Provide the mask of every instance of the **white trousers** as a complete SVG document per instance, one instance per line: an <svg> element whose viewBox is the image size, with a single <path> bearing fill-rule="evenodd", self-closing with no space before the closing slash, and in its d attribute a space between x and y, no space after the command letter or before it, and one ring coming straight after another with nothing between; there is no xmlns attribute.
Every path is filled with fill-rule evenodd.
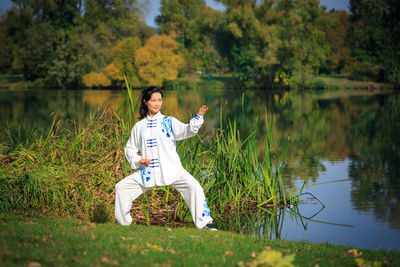
<svg viewBox="0 0 400 267"><path fill-rule="evenodd" d="M176 179L170 186L174 187L183 197L189 207L195 226L200 229L204 227L207 224L212 222L212 218L210 216L210 211L207 205L203 189L197 180L185 170L183 169L176 178ZM115 188L116 193L115 204L115 219L122 225L130 225L132 222L132 218L130 212L134 200L151 188L152 187L145 187L139 184L135 179L140 178L140 172L136 172L131 175L118 182Z"/></svg>

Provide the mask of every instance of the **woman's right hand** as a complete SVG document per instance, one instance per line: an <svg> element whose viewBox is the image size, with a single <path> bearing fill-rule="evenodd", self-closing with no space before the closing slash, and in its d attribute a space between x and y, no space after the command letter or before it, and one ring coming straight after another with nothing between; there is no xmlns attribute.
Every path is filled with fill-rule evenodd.
<svg viewBox="0 0 400 267"><path fill-rule="evenodd" d="M150 159L143 159L139 160L139 163L146 166L147 167L148 167L151 161Z"/></svg>

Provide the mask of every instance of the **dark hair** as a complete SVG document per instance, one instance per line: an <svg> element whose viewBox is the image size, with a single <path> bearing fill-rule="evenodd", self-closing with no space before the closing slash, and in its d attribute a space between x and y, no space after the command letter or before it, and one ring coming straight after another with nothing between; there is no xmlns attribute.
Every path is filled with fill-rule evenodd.
<svg viewBox="0 0 400 267"><path fill-rule="evenodd" d="M139 114L140 114L139 118L142 119L146 117L148 113L148 109L146 104L144 103L147 102L151 99L152 94L156 93L160 93L163 98L163 93L161 89L157 87L153 86L147 88L142 91L140 103Z"/></svg>

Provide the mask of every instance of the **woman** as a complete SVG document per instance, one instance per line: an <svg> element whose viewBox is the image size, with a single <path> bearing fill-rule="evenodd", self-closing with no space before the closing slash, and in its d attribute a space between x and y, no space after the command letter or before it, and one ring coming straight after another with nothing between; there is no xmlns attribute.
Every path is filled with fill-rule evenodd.
<svg viewBox="0 0 400 267"><path fill-rule="evenodd" d="M118 182L116 186L115 215L118 222L123 225L130 225L132 221L130 210L132 206L132 202L143 193L155 186L171 186L178 190L188 205L195 224L197 228L202 229L217 230L212 224L212 219L206 201L203 189L197 180L183 168L176 150L176 141L185 139L196 135L199 129L204 122L203 117L209 108L205 105L199 108L199 112L191 119L189 124L185 124L172 117L165 116L160 113L163 101L163 94L160 88L154 87L149 87L142 92L140 106L140 121L135 124L133 128L129 139L125 147L125 155L132 168L140 170Z"/></svg>

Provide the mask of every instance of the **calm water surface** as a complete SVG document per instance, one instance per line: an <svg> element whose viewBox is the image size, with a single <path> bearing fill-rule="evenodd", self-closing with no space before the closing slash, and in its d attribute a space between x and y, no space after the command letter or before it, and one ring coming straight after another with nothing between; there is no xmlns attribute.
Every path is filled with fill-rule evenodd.
<svg viewBox="0 0 400 267"><path fill-rule="evenodd" d="M163 113L174 116L184 121L191 117L203 102L210 106L202 132L211 131L220 125L220 110L225 123L227 119L236 119L242 137L248 134L251 127L256 128L259 136L264 133L273 113L273 133L275 138L276 158L280 158L288 136L292 137L289 145L288 158L283 176L287 187L300 187L305 180L308 186L303 192L311 193L301 196L303 203L296 209L279 210L274 217L264 215L249 215L249 223L240 222L233 225L220 226L256 235L266 235L271 238L279 238L289 240L307 240L313 242L326 242L364 248L400 250L400 95L395 94L349 97L344 96L320 97L315 95L290 93L270 94L259 92L220 91L204 89L185 91L167 91L164 101ZM0 90L0 125L4 125L7 120L12 129L17 129L21 125L39 127L45 127L51 124L53 114L66 123L71 120L84 123L97 108L108 104L116 110L120 107L120 115L126 108L126 91L58 91L40 90L18 91ZM259 150L261 156L266 144L260 141ZM272 225L273 230L266 230L267 225ZM4 130L0 135L4 141Z"/></svg>

